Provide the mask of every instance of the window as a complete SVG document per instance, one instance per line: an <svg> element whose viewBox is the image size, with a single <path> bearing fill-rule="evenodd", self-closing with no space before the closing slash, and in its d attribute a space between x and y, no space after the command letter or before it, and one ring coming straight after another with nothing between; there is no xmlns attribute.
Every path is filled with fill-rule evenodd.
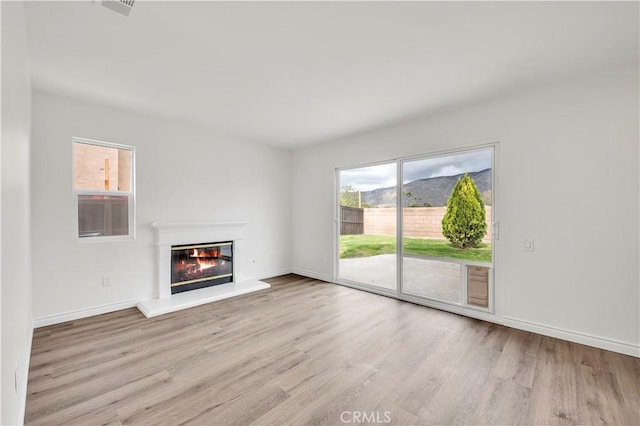
<svg viewBox="0 0 640 426"><path fill-rule="evenodd" d="M76 237L82 240L118 240L132 238L134 234L134 148L130 146L119 145L103 142L74 138L73 143L74 167L73 189L77 215Z"/></svg>

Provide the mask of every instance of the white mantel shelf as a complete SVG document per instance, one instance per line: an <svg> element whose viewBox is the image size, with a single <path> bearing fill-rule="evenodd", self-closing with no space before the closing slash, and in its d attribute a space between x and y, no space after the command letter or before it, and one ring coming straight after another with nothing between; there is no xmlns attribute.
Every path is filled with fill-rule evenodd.
<svg viewBox="0 0 640 426"><path fill-rule="evenodd" d="M248 280L237 283L228 283L175 294L170 297L164 298L147 300L140 302L137 306L140 311L148 318L177 311L245 294L260 290L267 289L271 287L268 283L256 280Z"/></svg>
<svg viewBox="0 0 640 426"><path fill-rule="evenodd" d="M160 231L168 231L170 232L178 230L192 230L216 228L239 228L248 225L248 221L183 221L161 222L157 221L152 223L152 226Z"/></svg>

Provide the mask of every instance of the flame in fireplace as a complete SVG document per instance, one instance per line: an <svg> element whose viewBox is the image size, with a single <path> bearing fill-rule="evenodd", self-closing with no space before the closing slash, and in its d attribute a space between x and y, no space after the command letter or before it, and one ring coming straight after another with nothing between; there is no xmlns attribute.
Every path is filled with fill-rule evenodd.
<svg viewBox="0 0 640 426"><path fill-rule="evenodd" d="M199 252L195 247L190 255L191 258L195 258L200 271L208 269L217 266L218 264L216 257L218 254L218 250L212 251L208 251L204 250Z"/></svg>
<svg viewBox="0 0 640 426"><path fill-rule="evenodd" d="M206 250L199 250L195 247L190 254L191 259L192 258L218 258L220 255L220 250L217 248Z"/></svg>
<svg viewBox="0 0 640 426"><path fill-rule="evenodd" d="M197 258L197 263L200 270L203 270L211 268L217 266L217 264L216 260L205 260L201 258Z"/></svg>

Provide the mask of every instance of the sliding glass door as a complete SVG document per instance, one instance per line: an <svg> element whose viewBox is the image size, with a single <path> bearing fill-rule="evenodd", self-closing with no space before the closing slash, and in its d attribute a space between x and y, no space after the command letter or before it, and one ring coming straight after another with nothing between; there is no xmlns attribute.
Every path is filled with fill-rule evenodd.
<svg viewBox="0 0 640 426"><path fill-rule="evenodd" d="M385 292L396 292L397 281L397 166L395 162L342 170L338 171L339 227L338 279L345 282L363 285Z"/></svg>
<svg viewBox="0 0 640 426"><path fill-rule="evenodd" d="M338 170L339 223L337 281L366 288L409 300L423 300L487 311L493 311L493 254L492 211L494 195L494 145L443 154L402 159L392 162Z"/></svg>
<svg viewBox="0 0 640 426"><path fill-rule="evenodd" d="M426 157L402 161L402 290L404 294L460 305L467 305L467 273L470 266L490 269L492 265L491 214L493 187L493 147L445 155ZM487 304L483 307L488 308L488 286L485 296Z"/></svg>

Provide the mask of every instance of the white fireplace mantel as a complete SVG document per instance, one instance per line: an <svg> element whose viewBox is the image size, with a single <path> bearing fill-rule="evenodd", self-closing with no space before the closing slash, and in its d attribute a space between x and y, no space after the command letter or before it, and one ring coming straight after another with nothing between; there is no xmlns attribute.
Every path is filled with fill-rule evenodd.
<svg viewBox="0 0 640 426"><path fill-rule="evenodd" d="M156 241L158 245L175 245L218 241L227 240L245 240L248 222L244 221L222 221L218 222L204 221L184 221L182 222L153 222L152 225L156 230Z"/></svg>
<svg viewBox="0 0 640 426"><path fill-rule="evenodd" d="M155 316L259 290L269 288L269 284L250 278L246 275L248 265L245 252L245 241L249 223L245 221L182 221L180 222L153 222L152 225L156 232L157 258L157 287L156 298L143 301L138 304L139 310L147 317ZM171 295L171 246L216 242L233 241L234 282Z"/></svg>

